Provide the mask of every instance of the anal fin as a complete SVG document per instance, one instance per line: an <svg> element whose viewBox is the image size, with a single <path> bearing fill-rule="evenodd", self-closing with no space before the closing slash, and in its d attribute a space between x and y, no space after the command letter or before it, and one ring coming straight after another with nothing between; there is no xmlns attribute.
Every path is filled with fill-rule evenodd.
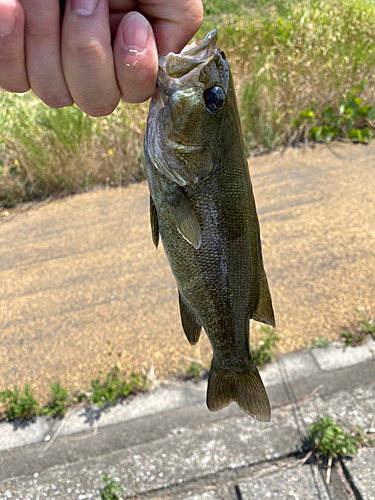
<svg viewBox="0 0 375 500"><path fill-rule="evenodd" d="M157 214L156 208L153 201L153 200L150 194L150 219L151 225L152 239L154 244L156 248L158 247L159 239L159 230Z"/></svg>
<svg viewBox="0 0 375 500"><path fill-rule="evenodd" d="M217 411L223 408L233 401L237 403L242 410L258 420L263 421L270 421L271 413L268 397L265 388L255 364L252 364L247 371L239 373L228 370L221 369L216 366L215 357L213 357L208 383L207 396L207 406L210 411Z"/></svg>
<svg viewBox="0 0 375 500"><path fill-rule="evenodd" d="M187 338L190 344L193 345L197 344L200 338L201 326L196 317L186 302L179 292L179 300L181 320L184 331Z"/></svg>
<svg viewBox="0 0 375 500"><path fill-rule="evenodd" d="M262 269L262 273L260 287L260 296L256 311L251 318L255 320L269 325L275 328L276 326L269 287L266 275L264 269Z"/></svg>

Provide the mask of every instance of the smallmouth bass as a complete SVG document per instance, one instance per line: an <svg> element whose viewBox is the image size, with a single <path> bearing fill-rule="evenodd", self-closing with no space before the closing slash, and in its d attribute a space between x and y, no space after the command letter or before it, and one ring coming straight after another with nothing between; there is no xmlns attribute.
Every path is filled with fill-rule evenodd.
<svg viewBox="0 0 375 500"><path fill-rule="evenodd" d="M259 225L248 167L232 77L224 52L217 47L217 32L213 29L204 39L189 45L179 54L171 53L159 59L157 90L151 101L145 137L145 158L147 179L150 191L150 211L152 238L157 248L160 234L169 263L177 283L182 326L191 345L198 343L202 325L214 350L208 383L207 407L214 412L234 401L246 412L258 420L270 421L270 406L264 386L251 356L249 342L249 324L251 318L276 327L269 289L262 258Z"/></svg>

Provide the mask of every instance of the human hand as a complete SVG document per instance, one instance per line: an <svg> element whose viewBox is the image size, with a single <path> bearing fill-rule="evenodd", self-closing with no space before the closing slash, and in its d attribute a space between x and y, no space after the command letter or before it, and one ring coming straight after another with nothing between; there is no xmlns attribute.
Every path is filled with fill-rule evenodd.
<svg viewBox="0 0 375 500"><path fill-rule="evenodd" d="M92 116L103 116L111 113L116 107L121 97L128 102L144 102L154 93L158 66L158 54L164 55L171 51L179 52L195 33L202 22L203 9L201 0L65 0L0 0L0 86L11 92L25 92L31 88L36 95L49 106L55 108L70 106L75 102L83 111ZM60 3L64 12L60 17Z"/></svg>

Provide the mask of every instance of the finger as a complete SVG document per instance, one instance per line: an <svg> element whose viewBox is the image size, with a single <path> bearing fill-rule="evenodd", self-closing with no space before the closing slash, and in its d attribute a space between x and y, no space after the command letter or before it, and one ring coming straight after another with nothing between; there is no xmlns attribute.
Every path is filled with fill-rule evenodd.
<svg viewBox="0 0 375 500"><path fill-rule="evenodd" d="M152 20L152 25L159 54L164 55L172 51L178 53L190 40L200 27L203 19L203 6L201 0L160 0L151 2L148 0L139 0L141 12ZM116 2L121 2L121 0L116 0Z"/></svg>
<svg viewBox="0 0 375 500"><path fill-rule="evenodd" d="M29 81L32 89L35 94L50 107L57 108L71 105L73 102L67 87L62 70L60 43L60 11L59 0L20 0L25 13L25 34L26 64Z"/></svg>
<svg viewBox="0 0 375 500"><path fill-rule="evenodd" d="M131 11L138 10L151 22L154 32L159 54L164 56L169 52L179 52L185 46L200 27L203 19L203 6L201 0L140 0L137 2L134 0L109 0L109 4L111 15L111 28L116 29L121 19L122 15Z"/></svg>
<svg viewBox="0 0 375 500"><path fill-rule="evenodd" d="M116 80L110 34L108 4L107 0L67 0L63 24L62 37L62 53L64 73L71 93L75 102L83 111L92 116L102 116L110 114L116 107L120 98L120 91Z"/></svg>
<svg viewBox="0 0 375 500"><path fill-rule="evenodd" d="M131 12L124 17L119 27L114 44L114 54L117 80L120 87L123 99L127 102L133 103L142 102L152 96L156 88L156 82L158 67L158 58L156 46L151 26L144 16L136 12Z"/></svg>
<svg viewBox="0 0 375 500"><path fill-rule="evenodd" d="M6 90L13 92L26 92L30 87L27 76L25 63L24 42L24 13L20 4L15 0L0 0L0 86Z"/></svg>

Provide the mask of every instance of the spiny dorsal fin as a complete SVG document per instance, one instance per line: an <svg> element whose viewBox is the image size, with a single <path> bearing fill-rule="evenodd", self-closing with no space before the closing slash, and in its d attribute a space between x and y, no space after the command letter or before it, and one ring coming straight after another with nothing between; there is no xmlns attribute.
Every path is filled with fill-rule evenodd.
<svg viewBox="0 0 375 500"><path fill-rule="evenodd" d="M262 273L260 288L260 296L256 311L253 315L252 319L269 325L275 328L276 326L270 293L267 278L263 268Z"/></svg>
<svg viewBox="0 0 375 500"><path fill-rule="evenodd" d="M199 340L201 330L201 326L196 317L192 312L190 308L179 292L179 298L180 312L182 324L185 334L190 344L193 345L197 344Z"/></svg>
<svg viewBox="0 0 375 500"><path fill-rule="evenodd" d="M245 372L239 373L218 368L213 357L208 383L207 396L207 406L210 411L216 411L221 409L233 401L236 401L240 408L251 416L261 421L270 421L271 413L268 397L259 373L254 363Z"/></svg>
<svg viewBox="0 0 375 500"><path fill-rule="evenodd" d="M158 220L157 215L156 208L153 201L151 195L150 197L150 219L151 225L152 239L154 244L156 248L158 247L159 239L159 235Z"/></svg>
<svg viewBox="0 0 375 500"><path fill-rule="evenodd" d="M173 219L176 225L177 229L184 238L197 249L201 246L201 229L193 210L189 204L184 194L179 186L175 185L174 187L169 189L165 194L165 197Z"/></svg>

